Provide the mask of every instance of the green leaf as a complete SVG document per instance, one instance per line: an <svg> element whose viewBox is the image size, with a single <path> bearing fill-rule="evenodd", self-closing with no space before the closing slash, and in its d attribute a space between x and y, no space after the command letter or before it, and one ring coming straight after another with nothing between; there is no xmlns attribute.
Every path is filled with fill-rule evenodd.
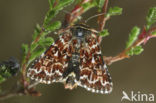
<svg viewBox="0 0 156 103"><path fill-rule="evenodd" d="M134 48L130 48L132 49L128 51L127 54L131 56L136 55L138 55L142 53L144 49L143 50L142 46L137 46Z"/></svg>
<svg viewBox="0 0 156 103"><path fill-rule="evenodd" d="M52 9L54 4L56 0L48 0L50 8L51 9Z"/></svg>
<svg viewBox="0 0 156 103"><path fill-rule="evenodd" d="M38 23L35 28L33 36L32 35L33 41L34 41L40 33L41 29L40 25Z"/></svg>
<svg viewBox="0 0 156 103"><path fill-rule="evenodd" d="M11 77L11 73L7 70L6 70L3 75L6 79L7 78Z"/></svg>
<svg viewBox="0 0 156 103"><path fill-rule="evenodd" d="M23 58L22 63L23 65L26 61L26 56L28 52L29 48L27 44L22 44L22 49L23 55L22 60Z"/></svg>
<svg viewBox="0 0 156 103"><path fill-rule="evenodd" d="M27 54L29 49L29 48L27 44L22 44L23 57L24 59Z"/></svg>
<svg viewBox="0 0 156 103"><path fill-rule="evenodd" d="M0 75L0 83L4 82L6 79Z"/></svg>
<svg viewBox="0 0 156 103"><path fill-rule="evenodd" d="M140 46L136 46L133 51L135 55L138 55L142 53L144 49Z"/></svg>
<svg viewBox="0 0 156 103"><path fill-rule="evenodd" d="M6 79L12 76L10 70L11 69L5 66L7 65L2 64L4 65L0 65L0 83L4 82Z"/></svg>
<svg viewBox="0 0 156 103"><path fill-rule="evenodd" d="M54 41L54 39L50 37L48 37L39 41L39 45L41 45L43 47L50 46Z"/></svg>
<svg viewBox="0 0 156 103"><path fill-rule="evenodd" d="M46 27L45 26L45 31L52 32L55 30L60 28L61 26L61 22L59 21L57 21L51 24Z"/></svg>
<svg viewBox="0 0 156 103"><path fill-rule="evenodd" d="M44 26L48 25L48 24L52 19L52 18L59 12L53 9L49 11L48 11L45 17L44 22Z"/></svg>
<svg viewBox="0 0 156 103"><path fill-rule="evenodd" d="M39 57L42 53L44 53L46 49L44 48L39 48L37 49L32 53L30 57L27 65L29 65L31 62L35 60L35 58Z"/></svg>
<svg viewBox="0 0 156 103"><path fill-rule="evenodd" d="M31 53L32 52L37 48L39 44L37 43L33 43L30 48Z"/></svg>
<svg viewBox="0 0 156 103"><path fill-rule="evenodd" d="M146 28L148 31L150 27L150 26L156 22L156 7L151 8L149 9L148 14L146 18L147 23Z"/></svg>
<svg viewBox="0 0 156 103"><path fill-rule="evenodd" d="M75 4L79 4L82 0L75 0L74 3Z"/></svg>
<svg viewBox="0 0 156 103"><path fill-rule="evenodd" d="M136 26L134 27L133 28L130 33L129 36L129 38L127 42L126 43L126 48L130 47L132 44L133 46L133 44L136 40L137 39L140 32L140 28Z"/></svg>
<svg viewBox="0 0 156 103"><path fill-rule="evenodd" d="M156 31L154 31L150 34L155 35L156 35Z"/></svg>
<svg viewBox="0 0 156 103"><path fill-rule="evenodd" d="M121 15L122 13L122 8L118 7L113 7L109 8L107 15L108 16Z"/></svg>
<svg viewBox="0 0 156 103"><path fill-rule="evenodd" d="M72 3L74 0L60 0L54 8L50 9L47 13L45 17L44 21L43 25L44 23L44 26L48 25L49 23L52 19L54 17L58 14L58 12L68 5Z"/></svg>
<svg viewBox="0 0 156 103"><path fill-rule="evenodd" d="M65 7L69 5L75 1L73 0L60 0L58 4L59 5L55 5L57 6L53 9L59 10L59 11L63 9Z"/></svg>
<svg viewBox="0 0 156 103"><path fill-rule="evenodd" d="M103 37L110 35L109 34L108 30L107 29L103 29L105 30L101 31L99 35Z"/></svg>
<svg viewBox="0 0 156 103"><path fill-rule="evenodd" d="M97 6L101 9L103 7L105 0L96 0L97 4Z"/></svg>
<svg viewBox="0 0 156 103"><path fill-rule="evenodd" d="M91 8L96 6L97 5L95 1L91 2L88 2L81 5L83 8L85 12Z"/></svg>

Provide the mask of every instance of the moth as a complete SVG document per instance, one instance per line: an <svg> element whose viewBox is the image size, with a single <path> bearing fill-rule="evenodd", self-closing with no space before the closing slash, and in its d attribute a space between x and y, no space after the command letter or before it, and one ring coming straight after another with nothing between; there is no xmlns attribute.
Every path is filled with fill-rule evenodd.
<svg viewBox="0 0 156 103"><path fill-rule="evenodd" d="M99 36L97 31L96 30L89 27L85 24L77 24L72 26L59 35L61 36L46 50L46 52L41 55L39 59L36 60L28 70L27 72L27 76L31 78L31 79L41 83L50 84L55 82L59 82L63 83L66 89L72 89L77 87L78 86L82 87L92 92L106 94L111 93L113 87L112 80L109 73L104 61L102 55L100 48L100 43L99 45L98 38Z"/></svg>

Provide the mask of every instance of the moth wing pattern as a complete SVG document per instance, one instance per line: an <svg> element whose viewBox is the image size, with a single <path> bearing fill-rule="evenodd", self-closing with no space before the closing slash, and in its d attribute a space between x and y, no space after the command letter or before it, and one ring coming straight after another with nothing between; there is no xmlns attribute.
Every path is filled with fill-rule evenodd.
<svg viewBox="0 0 156 103"><path fill-rule="evenodd" d="M80 50L80 64L81 62L80 69L80 79L78 85L85 88L90 91L98 93L107 94L111 92L112 90L113 85L111 80L110 73L109 75L108 70L105 64L102 56L101 53L100 47L98 41L97 43L97 38L96 34L93 34L92 32L92 34L85 38L86 43L84 43L84 45Z"/></svg>
<svg viewBox="0 0 156 103"><path fill-rule="evenodd" d="M76 87L77 85L86 89L93 92L105 94L111 93L113 86L111 78L103 59L98 41L98 36L95 34L98 32L94 32L84 26L78 26L80 25L76 26L73 26L72 32L71 33L71 29L64 32L63 33L56 42L51 45L46 52L41 55L39 59L36 60L28 70L27 75L29 77L37 82L49 84L53 82L63 82L65 86L66 89L72 89Z"/></svg>
<svg viewBox="0 0 156 103"><path fill-rule="evenodd" d="M36 60L28 70L27 75L29 77L33 80L37 81L37 82L49 84L53 82L63 82L63 73L67 68L69 59L72 55L72 45L69 44L72 37L72 34L70 32L66 32L60 36L58 40L57 40L48 48L46 52L41 55L39 59Z"/></svg>

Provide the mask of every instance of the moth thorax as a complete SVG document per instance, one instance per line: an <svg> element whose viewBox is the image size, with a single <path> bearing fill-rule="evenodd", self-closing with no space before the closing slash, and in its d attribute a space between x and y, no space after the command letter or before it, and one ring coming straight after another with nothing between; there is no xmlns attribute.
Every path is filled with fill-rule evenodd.
<svg viewBox="0 0 156 103"><path fill-rule="evenodd" d="M83 32L81 31L80 30L77 34L78 37L82 37L83 36Z"/></svg>
<svg viewBox="0 0 156 103"><path fill-rule="evenodd" d="M67 89L71 89L71 90L76 87L77 87L76 80L76 76L74 72L70 73L67 77L67 78L65 82L65 88Z"/></svg>
<svg viewBox="0 0 156 103"><path fill-rule="evenodd" d="M78 54L73 54L72 59L73 64L74 62L78 62L80 57Z"/></svg>
<svg viewBox="0 0 156 103"><path fill-rule="evenodd" d="M83 37L84 35L84 29L82 28L77 28L75 31L76 38L77 37Z"/></svg>

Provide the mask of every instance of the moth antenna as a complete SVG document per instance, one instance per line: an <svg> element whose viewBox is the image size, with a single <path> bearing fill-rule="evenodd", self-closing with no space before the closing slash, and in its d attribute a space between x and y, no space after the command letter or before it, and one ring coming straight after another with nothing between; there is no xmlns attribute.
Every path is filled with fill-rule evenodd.
<svg viewBox="0 0 156 103"><path fill-rule="evenodd" d="M68 11L67 10L63 10L64 13L71 15L72 14ZM82 16L79 16L77 17L79 21L80 20L82 19Z"/></svg>
<svg viewBox="0 0 156 103"><path fill-rule="evenodd" d="M97 14L88 18L89 19L85 20L85 24L86 23L90 20L96 17L106 14L107 13L99 13L101 14Z"/></svg>
<svg viewBox="0 0 156 103"><path fill-rule="evenodd" d="M70 12L66 10L62 10L63 12L70 15Z"/></svg>
<svg viewBox="0 0 156 103"><path fill-rule="evenodd" d="M64 13L69 15L72 16L73 16L69 11L65 10L63 10ZM82 16L78 16L76 17L78 22L82 20L83 19ZM68 24L66 20L65 20L63 24L64 24L64 28L68 26Z"/></svg>

